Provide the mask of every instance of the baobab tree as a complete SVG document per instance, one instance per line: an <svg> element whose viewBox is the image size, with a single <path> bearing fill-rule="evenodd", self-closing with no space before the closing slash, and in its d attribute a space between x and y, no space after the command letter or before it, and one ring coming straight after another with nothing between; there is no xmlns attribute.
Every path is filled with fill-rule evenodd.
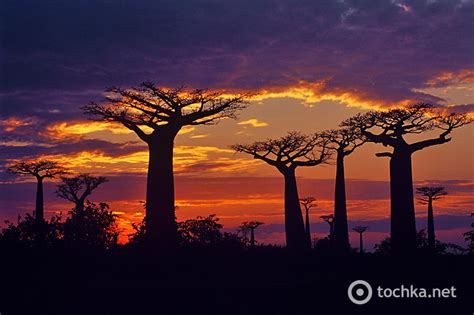
<svg viewBox="0 0 474 315"><path fill-rule="evenodd" d="M320 216L321 219L327 223L328 223L329 227L329 238L332 245L334 234L334 223L335 219L333 214L329 214L331 215L326 215Z"/></svg>
<svg viewBox="0 0 474 315"><path fill-rule="evenodd" d="M264 224L264 222L256 221L252 221L248 222L243 222L240 227L239 230L242 231L250 231L250 236L251 234L250 241L250 246L253 247L255 246L255 237L254 233L255 229Z"/></svg>
<svg viewBox="0 0 474 315"><path fill-rule="evenodd" d="M73 235L72 239L82 244L82 242L86 241L87 232L85 210L85 204L87 199L92 193L96 189L102 184L108 181L105 177L101 176L97 177L86 174L80 174L73 177L61 177L62 183L57 186L56 195L61 198L69 201L73 203L74 207L71 213L71 219L68 220L70 233L67 234ZM99 211L103 213L105 211ZM94 207L90 208L93 210Z"/></svg>
<svg viewBox="0 0 474 315"><path fill-rule="evenodd" d="M363 233L369 228L366 226L357 226L352 229L356 232L359 233L359 250L360 254L362 254L364 253L363 244Z"/></svg>
<svg viewBox="0 0 474 315"><path fill-rule="evenodd" d="M82 174L72 177L61 177L62 183L63 184L59 184L56 191L56 195L61 198L69 201L73 203L76 212L79 219L83 215L84 207L85 202L95 189L96 189L102 184L108 181L106 177L101 176L97 177L86 174Z"/></svg>
<svg viewBox="0 0 474 315"><path fill-rule="evenodd" d="M305 231L307 239L307 241L309 244L310 247L311 245L311 234L310 227L309 212L311 208L316 207L316 202L315 204L316 199L313 197L306 197L300 199L300 205L304 208L305 212Z"/></svg>
<svg viewBox="0 0 474 315"><path fill-rule="evenodd" d="M7 169L9 172L22 175L26 175L35 176L37 183L36 197L35 216L35 220L37 224L41 225L44 221L44 206L43 183L44 179L49 178L53 178L57 176L65 174L66 170L56 162L47 160L37 160L33 161L21 161L15 162L9 165Z"/></svg>
<svg viewBox="0 0 474 315"><path fill-rule="evenodd" d="M171 248L177 246L177 227L175 217L175 205L173 161L174 140L180 130L185 126L204 125L213 124L224 118L235 118L237 111L245 107L245 95L240 95L233 97L224 97L224 92L204 90L188 90L182 87L173 89L161 88L150 82L145 82L138 87L127 89L115 87L107 89L109 95L103 104L92 103L84 107L85 113L104 121L117 122L134 132L143 141L148 145L149 156L146 199L146 238L148 243Z"/></svg>
<svg viewBox="0 0 474 315"><path fill-rule="evenodd" d="M362 134L369 141L393 148L391 152L376 153L376 157L390 157L391 222L391 237L393 254L410 254L416 250L416 234L412 166L412 154L432 146L446 143L450 141L452 131L473 121L467 114L446 114L429 104L421 103L402 108L393 109L386 111L371 111L367 113L357 115L343 122L341 126L354 129ZM406 137L412 135L416 135L439 130L438 136L408 144Z"/></svg>
<svg viewBox="0 0 474 315"><path fill-rule="evenodd" d="M345 183L344 160L347 156L354 152L354 150L365 143L365 138L357 129L349 128L342 128L340 129L334 129L323 132L323 136L329 140L329 146L336 154L336 177L335 184L334 207L334 227L333 244L335 248L344 252L348 252L350 248L347 218L346 196Z"/></svg>
<svg viewBox="0 0 474 315"><path fill-rule="evenodd" d="M306 135L296 132L291 132L279 139L270 139L266 141L261 141L246 145L237 144L231 147L238 152L243 152L252 155L255 159L259 159L276 168L283 175L285 183L285 199L284 203L285 215L285 228L287 247L294 249L308 248L302 215L300 206L295 172L298 167L307 167L314 166L325 163L330 159L330 153L327 147L327 140L323 138L318 134Z"/></svg>
<svg viewBox="0 0 474 315"><path fill-rule="evenodd" d="M435 236L434 218L433 209L433 201L443 198L447 193L444 188L440 186L436 187L427 187L423 187L417 188L417 193L420 197L418 199L420 203L428 205L427 224L428 244L430 250L434 251L435 247L435 241L436 243Z"/></svg>

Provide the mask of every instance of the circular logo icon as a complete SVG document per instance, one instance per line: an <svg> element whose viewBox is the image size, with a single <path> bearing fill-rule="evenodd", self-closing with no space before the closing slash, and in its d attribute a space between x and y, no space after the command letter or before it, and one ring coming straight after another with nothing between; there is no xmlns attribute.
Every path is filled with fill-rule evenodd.
<svg viewBox="0 0 474 315"><path fill-rule="evenodd" d="M349 285L347 293L349 298L354 304L361 305L365 304L371 299L372 295L372 288L369 283L363 280L356 280Z"/></svg>

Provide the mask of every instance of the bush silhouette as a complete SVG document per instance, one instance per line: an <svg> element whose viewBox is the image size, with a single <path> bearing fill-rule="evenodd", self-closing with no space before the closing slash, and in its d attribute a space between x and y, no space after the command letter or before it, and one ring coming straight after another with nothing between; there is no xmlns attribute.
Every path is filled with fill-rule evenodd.
<svg viewBox="0 0 474 315"><path fill-rule="evenodd" d="M5 221L7 227L2 230L0 234L0 243L5 245L16 246L34 247L38 245L44 247L51 247L56 245L61 241L63 234L63 225L61 222L61 215L54 215L49 221L45 220L41 223L42 227L38 230L38 223L35 217L31 214L26 214L24 218L18 217L17 225L10 221ZM38 233L41 233L41 241L37 242L39 238Z"/></svg>
<svg viewBox="0 0 474 315"><path fill-rule="evenodd" d="M80 215L75 207L70 212L70 216L64 223L64 240L68 245L93 247L96 248L111 248L117 244L119 234L117 230L116 215L112 213L108 204L104 203L97 204L87 201L85 206Z"/></svg>

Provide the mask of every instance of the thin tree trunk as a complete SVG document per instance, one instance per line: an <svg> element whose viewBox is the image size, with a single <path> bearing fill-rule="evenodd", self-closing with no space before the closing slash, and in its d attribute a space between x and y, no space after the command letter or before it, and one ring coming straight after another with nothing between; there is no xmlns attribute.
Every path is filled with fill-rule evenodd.
<svg viewBox="0 0 474 315"><path fill-rule="evenodd" d="M392 250L395 255L408 254L412 254L416 249L416 229L414 203L411 157L411 153L408 153L401 150L395 150L390 161L390 176L391 206L391 234Z"/></svg>
<svg viewBox="0 0 474 315"><path fill-rule="evenodd" d="M251 229L251 247L254 247L255 243L254 229L252 227Z"/></svg>
<svg viewBox="0 0 474 315"><path fill-rule="evenodd" d="M435 247L435 231L434 222L433 207L433 203L431 198L429 198L428 205L428 216L427 221L428 219L427 226L428 242L430 250L434 251Z"/></svg>
<svg viewBox="0 0 474 315"><path fill-rule="evenodd" d="M77 235L76 235L78 243L82 246L84 245L85 238L86 232L85 234L84 213L85 204L84 206L85 200L81 199L77 202L76 207L76 225L77 223L76 229Z"/></svg>
<svg viewBox="0 0 474 315"><path fill-rule="evenodd" d="M311 246L311 237L310 226L309 213L309 209L305 208L305 230L307 241L309 245L310 248Z"/></svg>
<svg viewBox="0 0 474 315"><path fill-rule="evenodd" d="M43 186L43 179L41 178L37 178L37 182L36 201L35 216L37 224L42 224L44 221L44 207Z"/></svg>
<svg viewBox="0 0 474 315"><path fill-rule="evenodd" d="M35 209L36 237L36 241L40 246L45 238L45 232L44 209L44 204L43 183L43 179L38 176L37 179L36 203Z"/></svg>
<svg viewBox="0 0 474 315"><path fill-rule="evenodd" d="M294 171L289 171L284 174L285 182L285 226L287 247L293 249L302 249L308 247L302 215L299 200L297 188L296 177Z"/></svg>
<svg viewBox="0 0 474 315"><path fill-rule="evenodd" d="M149 158L146 199L146 217L147 239L150 244L161 247L172 248L177 246L177 228L175 214L174 180L173 171L173 155L174 137L162 137L160 139L152 140L149 144Z"/></svg>
<svg viewBox="0 0 474 315"><path fill-rule="evenodd" d="M364 251L363 246L363 236L362 234L364 233L359 233L360 235L360 254L363 254Z"/></svg>
<svg viewBox="0 0 474 315"><path fill-rule="evenodd" d="M337 250L339 250L346 253L349 249L349 238L347 218L346 199L345 185L344 164L344 156L342 152L338 152L336 162L336 178L335 187L334 230L334 244Z"/></svg>

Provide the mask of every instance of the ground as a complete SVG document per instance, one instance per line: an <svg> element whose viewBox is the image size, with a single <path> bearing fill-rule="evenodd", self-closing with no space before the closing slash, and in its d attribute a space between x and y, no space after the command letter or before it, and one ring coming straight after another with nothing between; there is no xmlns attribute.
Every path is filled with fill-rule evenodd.
<svg viewBox="0 0 474 315"><path fill-rule="evenodd" d="M421 314L470 314L473 310L473 256L444 256L397 259L372 255L340 257L321 256L314 253L295 254L279 248L261 248L251 251L236 251L192 249L160 254L122 248L110 251L58 250L41 251L36 250L2 249L0 311L1 315L16 314L373 314L415 314L419 309ZM456 288L456 298L424 299L382 299L375 296L377 286L394 288L402 285L406 286ZM355 305L348 300L347 290L350 284L359 279L365 280L372 286L374 296L366 305Z"/></svg>

